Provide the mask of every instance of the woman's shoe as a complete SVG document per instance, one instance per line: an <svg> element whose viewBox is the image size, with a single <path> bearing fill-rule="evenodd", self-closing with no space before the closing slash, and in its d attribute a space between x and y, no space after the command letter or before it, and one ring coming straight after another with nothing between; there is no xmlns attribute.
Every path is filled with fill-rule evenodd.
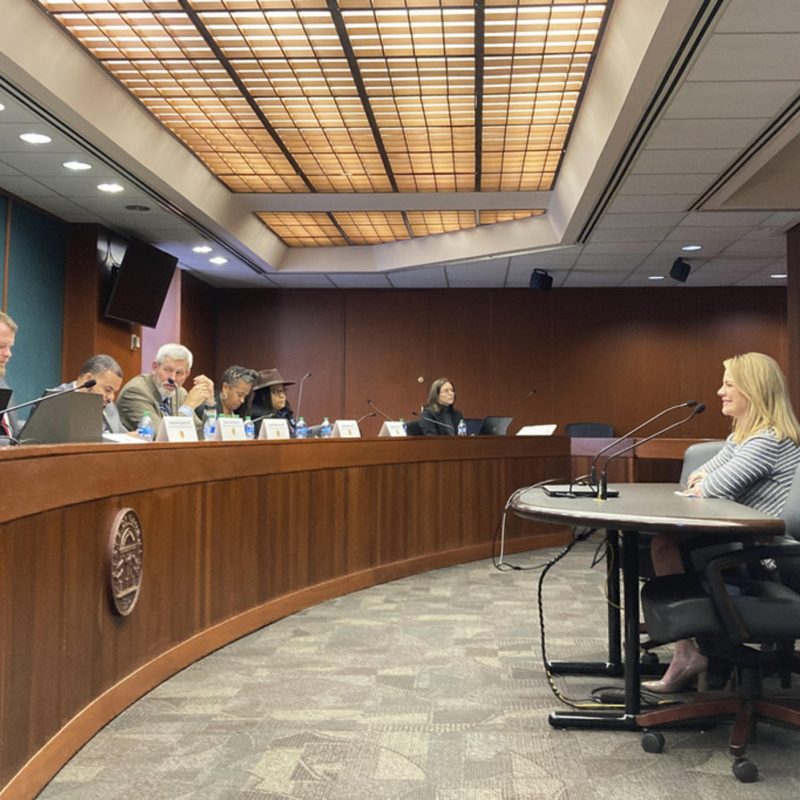
<svg viewBox="0 0 800 800"><path fill-rule="evenodd" d="M676 675L668 681L663 679L652 681L642 681L641 686L642 690L658 694L665 694L679 692L689 685L693 679L697 677L699 684L703 683L708 664L707 657L701 656L694 659Z"/></svg>

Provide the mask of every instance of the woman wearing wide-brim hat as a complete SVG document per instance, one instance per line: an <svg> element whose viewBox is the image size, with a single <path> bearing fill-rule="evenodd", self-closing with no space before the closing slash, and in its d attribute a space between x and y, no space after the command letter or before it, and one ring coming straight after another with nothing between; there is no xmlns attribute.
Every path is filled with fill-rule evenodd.
<svg viewBox="0 0 800 800"><path fill-rule="evenodd" d="M294 381L286 381L277 369L273 368L259 371L253 389L253 399L251 411L251 415L256 425L256 436L260 428L260 418L273 418L286 419L289 425L291 435L294 436L295 430L295 422L294 415L286 395L286 387L294 385Z"/></svg>

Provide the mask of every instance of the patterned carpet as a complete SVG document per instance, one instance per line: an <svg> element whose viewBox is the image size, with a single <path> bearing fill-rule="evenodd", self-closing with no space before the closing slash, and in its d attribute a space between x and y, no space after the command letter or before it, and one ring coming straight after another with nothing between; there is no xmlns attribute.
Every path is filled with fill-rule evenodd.
<svg viewBox="0 0 800 800"><path fill-rule="evenodd" d="M637 732L556 731L547 724L547 713L559 705L548 686L540 663L536 597L537 572L498 572L486 561L427 573L346 596L287 618L220 650L167 681L109 724L61 771L40 795L41 800L193 799L280 800L488 800L715 799L728 796L796 800L800 795L797 734L765 725L749 754L762 771L759 783L741 784L732 776L726 744L729 728L668 732L666 750L657 756L643 752ZM580 545L549 574L545 592L549 655L554 658L603 658L605 621L602 569L589 569L596 544L592 541ZM606 679L573 678L557 680L568 696L583 697ZM529 567L557 551L540 551L511 558Z"/></svg>

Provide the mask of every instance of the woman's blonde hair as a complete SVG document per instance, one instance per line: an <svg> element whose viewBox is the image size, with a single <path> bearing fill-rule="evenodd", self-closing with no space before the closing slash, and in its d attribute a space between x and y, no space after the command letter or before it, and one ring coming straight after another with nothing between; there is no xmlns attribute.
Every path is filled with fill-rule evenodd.
<svg viewBox="0 0 800 800"><path fill-rule="evenodd" d="M446 383L450 383L454 387L452 381L445 377L440 377L433 381L429 391L427 407L435 413L441 413L442 408L438 401L439 394L442 386Z"/></svg>
<svg viewBox="0 0 800 800"><path fill-rule="evenodd" d="M752 352L726 359L723 364L735 386L749 400L747 412L741 420L734 420L732 425L734 442L740 443L763 429L773 429L779 441L788 437L796 444L800 444L800 426L791 405L786 379L780 367L774 359L762 353Z"/></svg>

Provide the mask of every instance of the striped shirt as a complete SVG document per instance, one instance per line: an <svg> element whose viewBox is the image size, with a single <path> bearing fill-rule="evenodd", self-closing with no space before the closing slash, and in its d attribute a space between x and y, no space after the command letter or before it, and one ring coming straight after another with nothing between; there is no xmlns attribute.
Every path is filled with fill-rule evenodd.
<svg viewBox="0 0 800 800"><path fill-rule="evenodd" d="M800 463L800 447L788 438L779 441L773 430L762 430L737 445L729 437L723 449L713 458L698 469L705 474L701 486L702 496L710 498L727 498L751 507L763 513L778 517L782 511L797 468Z"/></svg>

